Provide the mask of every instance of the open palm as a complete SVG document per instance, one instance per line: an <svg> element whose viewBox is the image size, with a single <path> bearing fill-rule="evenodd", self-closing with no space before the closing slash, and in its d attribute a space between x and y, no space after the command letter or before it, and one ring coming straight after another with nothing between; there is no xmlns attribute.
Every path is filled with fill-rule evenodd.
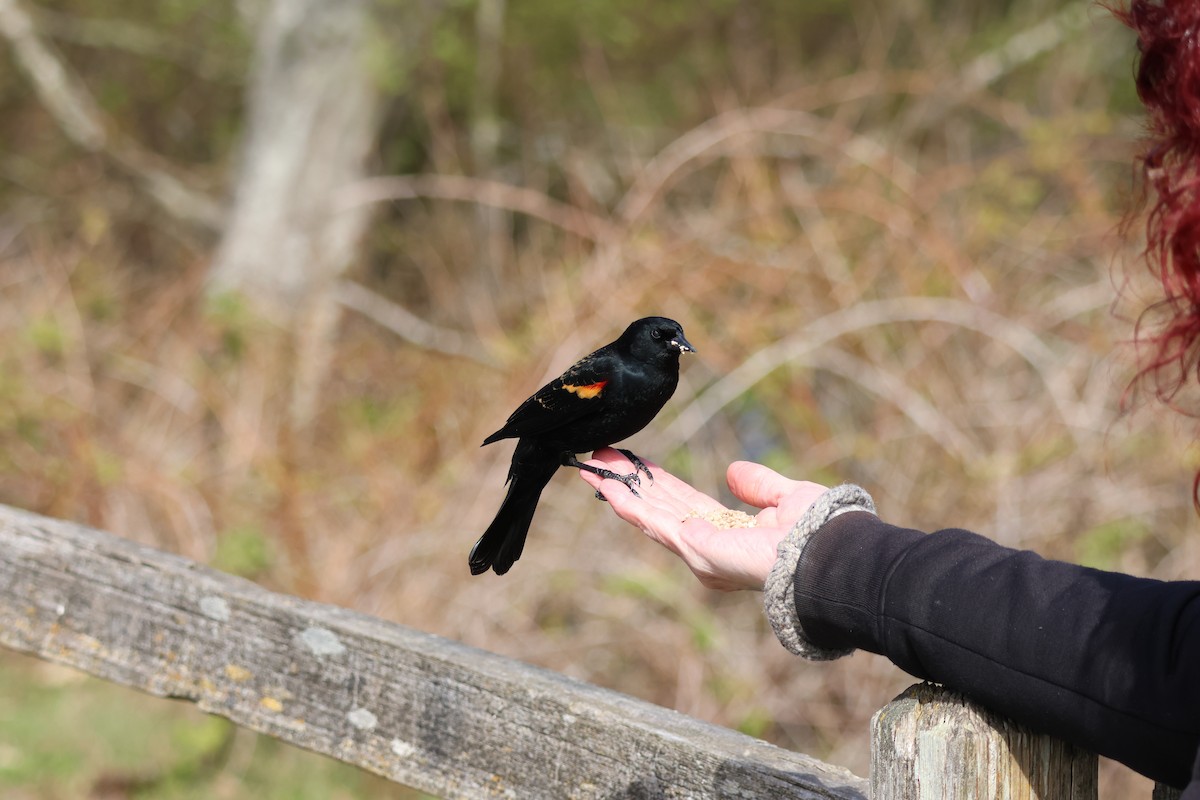
<svg viewBox="0 0 1200 800"><path fill-rule="evenodd" d="M741 527L718 527L708 520L717 517L730 517L725 506L654 464L647 462L654 476L653 482L643 478L637 497L619 482L581 471L581 478L604 495L615 513L679 556L706 587L724 591L743 589L761 590L775 560L777 546L812 503L827 489L820 484L789 479L765 466L741 460L730 465L726 474L729 487L737 498L759 510L752 525ZM634 471L632 463L618 451L608 448L596 451L588 464L624 474Z"/></svg>

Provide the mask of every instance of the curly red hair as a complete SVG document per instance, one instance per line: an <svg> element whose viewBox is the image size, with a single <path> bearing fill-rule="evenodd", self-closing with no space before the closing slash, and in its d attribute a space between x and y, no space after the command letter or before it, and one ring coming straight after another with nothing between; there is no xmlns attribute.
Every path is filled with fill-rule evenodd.
<svg viewBox="0 0 1200 800"><path fill-rule="evenodd" d="M1193 376L1200 382L1200 3L1195 0L1133 0L1127 9L1113 9L1116 16L1137 33L1139 53L1136 74L1137 91L1147 110L1148 150L1139 158L1147 186L1154 190L1146 225L1146 259L1150 268L1163 287L1164 297L1139 319L1137 334L1141 361L1135 382L1152 379L1156 396L1170 404ZM1200 472L1193 482L1193 500L1200 512ZM1142 330L1149 314L1156 322L1151 331Z"/></svg>

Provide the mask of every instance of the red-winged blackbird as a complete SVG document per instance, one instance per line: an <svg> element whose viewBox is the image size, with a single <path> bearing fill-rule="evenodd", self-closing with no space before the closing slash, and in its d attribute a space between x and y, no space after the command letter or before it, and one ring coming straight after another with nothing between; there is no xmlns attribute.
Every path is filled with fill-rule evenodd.
<svg viewBox="0 0 1200 800"><path fill-rule="evenodd" d="M632 474L622 475L583 464L575 457L577 453L593 451L632 436L647 425L671 397L678 383L680 354L694 351L677 322L663 317L648 317L633 322L619 338L578 361L558 378L543 387L516 409L502 428L486 438L483 445L507 438L518 438L507 480L509 488L497 515L468 555L472 574L481 574L490 568L502 576L520 556L541 493L559 466L571 466L624 482L636 494L635 484L640 484L638 470L653 478L639 459L624 450L636 467Z"/></svg>

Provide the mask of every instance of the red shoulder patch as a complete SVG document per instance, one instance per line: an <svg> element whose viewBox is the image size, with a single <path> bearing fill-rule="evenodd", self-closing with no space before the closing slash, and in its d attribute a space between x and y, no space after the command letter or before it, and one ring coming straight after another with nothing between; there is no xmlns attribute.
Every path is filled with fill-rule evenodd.
<svg viewBox="0 0 1200 800"><path fill-rule="evenodd" d="M579 385L563 384L563 389L578 396L583 399L591 399L599 396L606 385L608 381L601 381L596 383L585 385Z"/></svg>

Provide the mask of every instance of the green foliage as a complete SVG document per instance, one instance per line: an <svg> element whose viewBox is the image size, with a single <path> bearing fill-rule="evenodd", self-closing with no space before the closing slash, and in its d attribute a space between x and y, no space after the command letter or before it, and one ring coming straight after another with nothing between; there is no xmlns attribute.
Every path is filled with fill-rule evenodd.
<svg viewBox="0 0 1200 800"><path fill-rule="evenodd" d="M238 292L228 291L209 296L205 313L218 332L221 345L221 355L234 362L240 361L245 354L252 326L256 322L245 297Z"/></svg>
<svg viewBox="0 0 1200 800"><path fill-rule="evenodd" d="M1076 559L1080 564L1100 569L1112 570L1118 567L1119 558L1132 547L1145 540L1150 531L1142 520L1126 518L1108 521L1093 527L1079 537L1075 545Z"/></svg>
<svg viewBox="0 0 1200 800"><path fill-rule="evenodd" d="M606 593L622 596L627 596L640 600L651 600L668 605L667 598L678 590L678 586L665 575L648 572L628 573L606 576L603 588Z"/></svg>
<svg viewBox="0 0 1200 800"><path fill-rule="evenodd" d="M91 451L92 469L97 484L102 487L115 486L121 482L124 476L124 470L121 456L100 447L93 447Z"/></svg>
<svg viewBox="0 0 1200 800"><path fill-rule="evenodd" d="M675 448L669 452L663 460L663 465L666 469L674 474L681 476L688 476L694 474L692 459L692 453L686 448Z"/></svg>
<svg viewBox="0 0 1200 800"><path fill-rule="evenodd" d="M67 345L67 334L59 320L53 316L47 315L32 319L26 331L26 336L41 355L48 359L56 360L62 357Z"/></svg>
<svg viewBox="0 0 1200 800"><path fill-rule="evenodd" d="M175 751L182 761L198 764L216 756L227 746L237 727L230 722L218 716L207 716L191 725L177 727L171 730L171 738Z"/></svg>
<svg viewBox="0 0 1200 800"><path fill-rule="evenodd" d="M274 560L272 543L263 531L251 525L244 525L227 530L218 536L216 551L212 560L212 566L223 571L251 578L264 574L269 570Z"/></svg>
<svg viewBox="0 0 1200 800"><path fill-rule="evenodd" d="M736 729L745 734L761 739L773 725L773 720L768 710L760 707L753 707L747 711L736 725Z"/></svg>
<svg viewBox="0 0 1200 800"><path fill-rule="evenodd" d="M689 634L693 646L700 652L706 652L712 649L719 643L721 626L711 609L685 602L687 585L680 582L680 574L661 574L642 572L608 576L604 583L604 591L613 595L634 597L640 601L658 606L663 610L677 615Z"/></svg>
<svg viewBox="0 0 1200 800"><path fill-rule="evenodd" d="M357 800L361 799L418 800L422 794L383 781L346 765L237 729L226 720L203 714L190 705L169 702L106 683L67 669L0 652L0 751L0 795L41 799L98 796L122 787L120 795L152 800L207 800L211 798L298 798L302 800Z"/></svg>
<svg viewBox="0 0 1200 800"><path fill-rule="evenodd" d="M834 58L844 62L855 5L840 0L801 4L771 0L749 5L720 0L707 0L699 5L678 0L650 4L628 0L613 2L555 3L541 1L506 4L499 81L499 104L505 156L541 159L535 151L564 136L573 144L596 140L617 114L629 127L649 131L694 123L711 111L710 88L745 61L769 65L772 71L799 71L811 59ZM366 54L379 87L404 105L406 119L384 143L391 170L422 171L413 161L414 152L430 153L432 131L445 131L444 120L424 120L412 115L411 94L414 86L435 87L462 144L468 138L478 86L477 2L462 0L443 4L431 17L421 17L409 2L395 0L382 4L377 15L387 26L422 31L409 48L385 27ZM745 32L746 42L731 48L728 33L734 26ZM597 67L603 70L604 85L595 85Z"/></svg>
<svg viewBox="0 0 1200 800"><path fill-rule="evenodd" d="M344 422L350 435L360 430L368 435L377 436L381 434L400 435L407 429L417 411L416 407L419 399L415 394L404 394L394 397L385 397L363 396L351 398L341 409Z"/></svg>

